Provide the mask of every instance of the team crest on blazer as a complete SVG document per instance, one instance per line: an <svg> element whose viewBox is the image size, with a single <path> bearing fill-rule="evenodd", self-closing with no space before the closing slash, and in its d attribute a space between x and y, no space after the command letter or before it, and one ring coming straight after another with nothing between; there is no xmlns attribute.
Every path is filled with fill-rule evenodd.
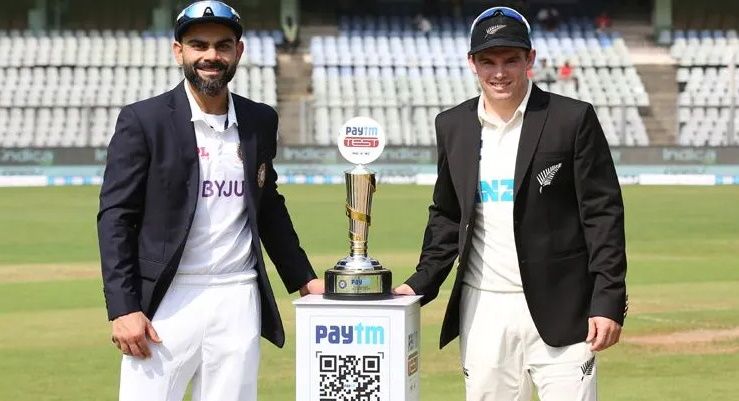
<svg viewBox="0 0 739 401"><path fill-rule="evenodd" d="M266 164L262 163L259 167L257 174L257 183L259 188L261 188L264 186L266 174Z"/></svg>
<svg viewBox="0 0 739 401"><path fill-rule="evenodd" d="M542 193L543 188L550 185L553 179L560 168L561 168L562 164L561 162L551 166L543 170L537 175L537 179L540 184L540 188L539 192Z"/></svg>

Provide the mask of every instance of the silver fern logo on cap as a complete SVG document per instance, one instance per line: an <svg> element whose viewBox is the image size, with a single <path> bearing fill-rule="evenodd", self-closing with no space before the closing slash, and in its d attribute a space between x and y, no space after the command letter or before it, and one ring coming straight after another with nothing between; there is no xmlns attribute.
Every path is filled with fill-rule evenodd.
<svg viewBox="0 0 739 401"><path fill-rule="evenodd" d="M561 162L551 166L547 168L542 171L537 175L537 179L540 184L540 188L539 192L542 193L543 188L550 185L557 172L561 168L562 164Z"/></svg>
<svg viewBox="0 0 739 401"><path fill-rule="evenodd" d="M493 25L495 26L491 26L486 29L486 34L485 38L487 38L489 36L495 35L498 31L506 27L506 25Z"/></svg>

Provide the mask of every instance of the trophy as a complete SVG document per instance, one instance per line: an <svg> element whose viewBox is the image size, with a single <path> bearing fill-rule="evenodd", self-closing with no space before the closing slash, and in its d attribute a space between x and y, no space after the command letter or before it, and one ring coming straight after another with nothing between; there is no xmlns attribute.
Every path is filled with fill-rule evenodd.
<svg viewBox="0 0 739 401"><path fill-rule="evenodd" d="M368 256L367 246L369 227L371 223L371 210L372 198L376 188L375 174L363 166L379 158L385 144L384 132L377 122L367 117L356 117L349 120L343 125L338 141L339 150L344 158L356 167L350 171L345 171L346 191L346 214L349 220L350 255L337 262L333 269L325 272L325 298L343 300L373 300L391 298L392 277L391 271L384 269L378 261Z"/></svg>

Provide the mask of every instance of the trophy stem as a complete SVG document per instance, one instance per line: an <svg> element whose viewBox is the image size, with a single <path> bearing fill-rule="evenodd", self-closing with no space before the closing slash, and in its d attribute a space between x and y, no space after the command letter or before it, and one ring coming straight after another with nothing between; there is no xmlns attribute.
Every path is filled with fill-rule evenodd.
<svg viewBox="0 0 739 401"><path fill-rule="evenodd" d="M358 164L353 170L345 172L346 192L346 213L349 219L350 256L355 257L366 258L368 254L367 246L369 227L371 224L371 205L373 195L376 189L375 174Z"/></svg>
<svg viewBox="0 0 739 401"><path fill-rule="evenodd" d="M367 257L367 242L365 241L350 241L351 245L350 254L351 257Z"/></svg>

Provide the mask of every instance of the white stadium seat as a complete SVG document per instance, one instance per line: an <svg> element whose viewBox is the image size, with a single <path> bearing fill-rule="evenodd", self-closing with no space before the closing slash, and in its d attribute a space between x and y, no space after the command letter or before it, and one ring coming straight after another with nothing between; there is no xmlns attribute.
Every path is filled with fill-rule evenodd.
<svg viewBox="0 0 739 401"><path fill-rule="evenodd" d="M75 31L52 31L29 33L11 32L9 36L0 35L0 60L0 78L5 84L0 96L0 145L45 147L54 146L106 146L121 106L167 91L177 85L184 78L171 53L171 37L147 32L79 30ZM231 86L234 92L277 107L276 68L276 46L271 31L245 31L243 40L247 43L247 55L243 57Z"/></svg>
<svg viewBox="0 0 739 401"><path fill-rule="evenodd" d="M451 17L428 38L415 32L410 24L405 25L390 17L340 18L338 36L316 36L311 39L310 50L314 68L312 83L315 112L314 136L319 144L323 141L322 122L330 112L323 109L345 105L372 106L380 118L393 122L393 129L399 133L388 140L390 144L427 145L435 142L433 121L437 112L480 94L476 79L469 71L466 58L468 39L464 21L454 21ZM534 31L532 37L539 59L546 58L557 67L567 61L574 65L578 82L557 82L550 86L542 84L547 90L588 101L607 110L628 108L629 119L621 116L611 131L610 140L636 145L647 145L649 141L637 107L649 107L649 97L642 81L628 56L628 50L623 39L615 35L596 36L594 28L583 23L572 24L572 34ZM397 25L392 31L388 23L395 20ZM384 113L373 107L382 105Z"/></svg>

